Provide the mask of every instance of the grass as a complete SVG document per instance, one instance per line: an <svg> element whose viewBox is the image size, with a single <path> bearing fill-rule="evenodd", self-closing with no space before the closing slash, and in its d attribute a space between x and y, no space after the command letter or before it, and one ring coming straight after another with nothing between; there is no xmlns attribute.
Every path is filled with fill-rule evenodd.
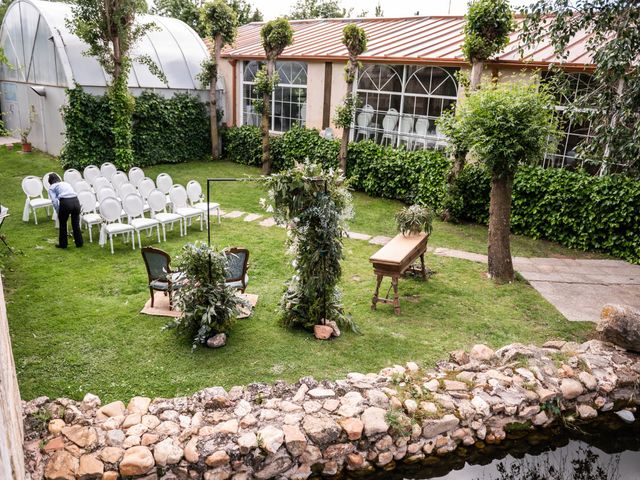
<svg viewBox="0 0 640 480"><path fill-rule="evenodd" d="M284 283L291 273L285 250L285 232L278 228L265 228L238 220L225 220L213 229L215 246L244 245L251 250L249 292L260 296L252 318L238 321L223 350L198 349L192 354L189 342L161 329L166 319L138 314L148 297L146 275L140 253L117 240L115 255L87 241L84 248L61 251L53 248L57 233L51 221L23 223L20 219L25 199L19 184L23 176L61 169L55 159L42 154L23 155L0 150L0 202L8 206L12 215L2 228L8 240L20 253L0 256L4 267L4 280L14 353L22 397L28 399L40 396L81 398L87 392L95 393L105 401L128 398L133 395L166 396L189 394L211 385L230 386L281 379L292 381L306 375L322 378L338 378L351 371L370 372L393 364L414 360L427 367L451 351L481 342L496 347L513 341L539 343L552 338L580 341L587 338L592 326L567 321L524 281L497 287L484 277L484 265L429 255L426 262L437 273L425 283L410 279L400 281L402 316L393 315L391 306L381 305L375 313L369 309L375 280L367 258L378 248L356 240L346 240L342 285L345 307L359 325L363 335L347 332L334 342L316 342L308 332L286 330L278 324L277 307ZM375 234L394 235L393 215L400 203L355 194L356 216L351 230ZM256 175L258 170L229 163L189 163L144 169L153 178L164 170L180 183L196 178ZM435 224L432 244L483 252L487 229L482 226ZM249 182L218 184L212 196L226 209L259 212L258 199L266 195L258 185ZM571 255L575 253L553 244L515 237L514 252L521 255ZM204 240L207 234L192 227L186 240L173 231L161 246L174 257L186 241Z"/></svg>

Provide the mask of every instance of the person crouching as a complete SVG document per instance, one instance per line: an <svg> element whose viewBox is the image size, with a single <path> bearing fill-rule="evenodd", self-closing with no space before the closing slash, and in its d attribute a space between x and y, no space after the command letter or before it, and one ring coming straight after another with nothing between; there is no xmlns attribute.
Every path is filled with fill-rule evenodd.
<svg viewBox="0 0 640 480"><path fill-rule="evenodd" d="M59 223L59 243L55 245L58 248L67 248L67 222L70 216L73 234L76 247L83 247L83 239L80 227L80 221L81 207L76 193L70 184L61 180L57 174L51 173L48 178L49 184L49 197L58 215Z"/></svg>

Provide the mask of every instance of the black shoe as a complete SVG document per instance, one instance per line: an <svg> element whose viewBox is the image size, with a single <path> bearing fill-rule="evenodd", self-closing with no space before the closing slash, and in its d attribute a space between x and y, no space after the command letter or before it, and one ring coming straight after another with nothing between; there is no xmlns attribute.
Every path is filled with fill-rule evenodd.
<svg viewBox="0 0 640 480"><path fill-rule="evenodd" d="M66 246L62 246L59 244L55 244L56 249L57 248L64 249L68 248Z"/></svg>

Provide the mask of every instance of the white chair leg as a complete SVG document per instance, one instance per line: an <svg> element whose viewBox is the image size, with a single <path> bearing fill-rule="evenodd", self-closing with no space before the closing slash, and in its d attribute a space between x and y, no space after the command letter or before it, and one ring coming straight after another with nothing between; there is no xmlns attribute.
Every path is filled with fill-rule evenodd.
<svg viewBox="0 0 640 480"><path fill-rule="evenodd" d="M140 230L137 230L137 234L139 247L140 249L142 248L141 243L141 241ZM135 239L134 242L135 244ZM135 250L135 245L134 248Z"/></svg>
<svg viewBox="0 0 640 480"><path fill-rule="evenodd" d="M92 243L92 225L88 224L87 226L89 233L90 243Z"/></svg>
<svg viewBox="0 0 640 480"><path fill-rule="evenodd" d="M166 241L166 228L164 222L162 225L163 237L165 243Z"/></svg>
<svg viewBox="0 0 640 480"><path fill-rule="evenodd" d="M109 234L109 238L111 251L112 255L114 254L113 239L113 235Z"/></svg>
<svg viewBox="0 0 640 480"><path fill-rule="evenodd" d="M157 233L158 243L161 243L160 230L160 224L156 225ZM164 224L163 226L163 232L164 230ZM166 242L166 237L165 240Z"/></svg>
<svg viewBox="0 0 640 480"><path fill-rule="evenodd" d="M36 226L38 224L37 211L35 208L32 208L32 209L34 216Z"/></svg>
<svg viewBox="0 0 640 480"><path fill-rule="evenodd" d="M222 223L221 222L221 218L220 209L218 206L217 210L217 214L218 224Z"/></svg>

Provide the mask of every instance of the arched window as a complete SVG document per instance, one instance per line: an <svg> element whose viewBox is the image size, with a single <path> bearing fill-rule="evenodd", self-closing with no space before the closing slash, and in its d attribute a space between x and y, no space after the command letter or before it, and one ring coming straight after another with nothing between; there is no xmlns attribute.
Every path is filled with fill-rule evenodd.
<svg viewBox="0 0 640 480"><path fill-rule="evenodd" d="M307 64L300 62L290 62L285 61L275 63L279 78L279 83L272 95L271 114L271 130L283 132L289 130L294 123L302 126L306 124L307 73ZM253 101L258 99L255 90L255 77L263 62L251 61L244 64L242 93L243 113L243 125L260 125L260 115L254 110Z"/></svg>
<svg viewBox="0 0 640 480"><path fill-rule="evenodd" d="M356 115L354 129L356 139L372 139L380 143L395 145L405 144L409 148L443 147L446 143L444 138L437 130L435 121L444 112L454 107L457 99L458 86L454 75L455 69L422 66L373 64L365 67L359 74L356 91L360 104Z"/></svg>

